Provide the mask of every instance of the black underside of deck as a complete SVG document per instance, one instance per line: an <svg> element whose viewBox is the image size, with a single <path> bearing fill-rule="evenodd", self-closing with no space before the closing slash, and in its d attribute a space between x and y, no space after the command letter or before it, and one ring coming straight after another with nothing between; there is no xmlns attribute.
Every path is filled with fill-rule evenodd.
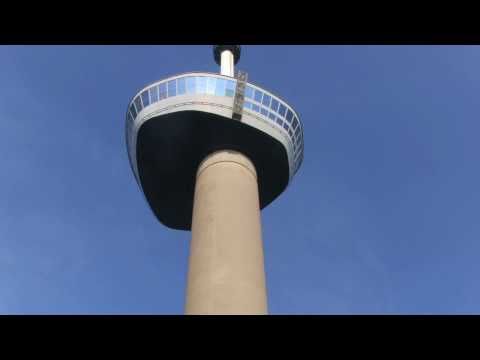
<svg viewBox="0 0 480 360"><path fill-rule="evenodd" d="M196 172L201 161L208 155L217 150L236 150L249 157L256 167L259 189L260 207L263 208L273 201L287 186L289 177L288 159L286 150L280 142L262 131L238 121L209 113L197 111L180 111L174 113L163 115L148 120L139 128L137 142L137 163L141 185L148 202L159 221L168 227L180 230L190 230L193 205Z"/></svg>

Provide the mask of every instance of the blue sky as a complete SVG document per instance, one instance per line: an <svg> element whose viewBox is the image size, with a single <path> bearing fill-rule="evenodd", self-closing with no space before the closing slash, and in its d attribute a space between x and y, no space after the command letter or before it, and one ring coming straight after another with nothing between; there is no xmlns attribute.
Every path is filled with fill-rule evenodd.
<svg viewBox="0 0 480 360"><path fill-rule="evenodd" d="M239 68L248 71L251 81L277 93L296 109L304 123L305 155L302 167L286 192L262 212L269 309L271 314L467 314L480 312L480 168L479 164L480 102L480 46L243 46ZM170 230L157 222L142 196L129 167L124 138L125 112L130 98L144 85L174 74L189 71L218 71L209 46L0 46L0 313L25 314L179 314L183 313L190 232Z"/></svg>

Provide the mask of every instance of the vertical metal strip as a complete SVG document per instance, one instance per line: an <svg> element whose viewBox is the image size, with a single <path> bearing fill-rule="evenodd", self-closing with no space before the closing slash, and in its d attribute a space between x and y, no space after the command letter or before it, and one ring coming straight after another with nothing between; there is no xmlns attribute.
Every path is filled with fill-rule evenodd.
<svg viewBox="0 0 480 360"><path fill-rule="evenodd" d="M236 76L237 83L236 86L234 101L232 118L235 120L241 121L243 110L244 101L245 93L245 88L248 77L248 73L238 70Z"/></svg>

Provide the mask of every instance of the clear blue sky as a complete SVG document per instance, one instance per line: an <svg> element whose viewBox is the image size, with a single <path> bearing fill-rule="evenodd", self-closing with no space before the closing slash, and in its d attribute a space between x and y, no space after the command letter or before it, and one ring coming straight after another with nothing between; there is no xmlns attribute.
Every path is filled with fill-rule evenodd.
<svg viewBox="0 0 480 360"><path fill-rule="evenodd" d="M239 68L247 70L251 81L272 90L294 106L302 118L305 131L305 155L302 167L286 192L262 212L269 308L271 314L409 314L480 313L480 160L480 46L243 46ZM218 71L210 46L0 46L0 313L81 314L181 314L183 310L190 233L171 230L158 223L142 196L129 167L124 137L125 111L130 98L144 85L174 74L189 71Z"/></svg>

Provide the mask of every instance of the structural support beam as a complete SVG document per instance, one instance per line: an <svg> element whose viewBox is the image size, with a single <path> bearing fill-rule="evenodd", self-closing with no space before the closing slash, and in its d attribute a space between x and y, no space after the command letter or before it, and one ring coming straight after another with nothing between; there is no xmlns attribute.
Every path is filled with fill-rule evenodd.
<svg viewBox="0 0 480 360"><path fill-rule="evenodd" d="M197 173L192 224L192 238L190 248L189 268L185 314L267 314L267 305L261 223L256 169L249 159L240 153L232 151L219 151L208 156L200 165Z"/></svg>

